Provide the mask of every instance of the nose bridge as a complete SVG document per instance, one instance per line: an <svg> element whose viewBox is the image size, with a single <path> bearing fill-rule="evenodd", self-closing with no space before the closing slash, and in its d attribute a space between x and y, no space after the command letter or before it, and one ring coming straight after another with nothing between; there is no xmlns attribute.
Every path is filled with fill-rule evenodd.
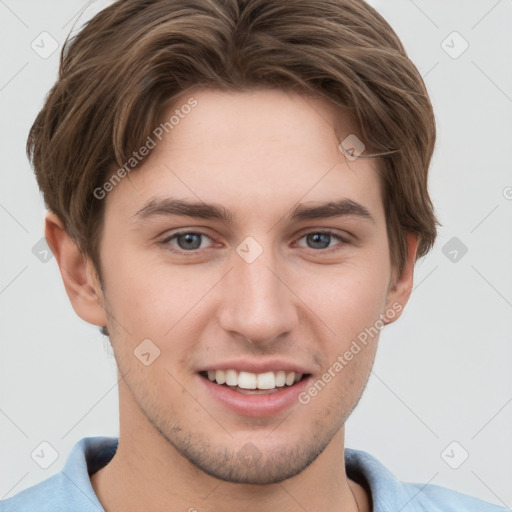
<svg viewBox="0 0 512 512"><path fill-rule="evenodd" d="M270 341L291 330L297 318L292 294L285 284L285 276L280 276L278 270L279 266L271 249L258 249L250 239L247 246L241 243L233 257L233 268L224 283L220 321L223 328L227 331L236 332L245 337L250 339L253 343Z"/></svg>

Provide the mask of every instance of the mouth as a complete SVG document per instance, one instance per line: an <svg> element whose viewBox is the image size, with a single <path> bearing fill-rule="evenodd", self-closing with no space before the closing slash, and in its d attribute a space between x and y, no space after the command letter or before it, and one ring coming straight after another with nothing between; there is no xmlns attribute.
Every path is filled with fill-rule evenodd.
<svg viewBox="0 0 512 512"><path fill-rule="evenodd" d="M313 378L307 366L282 359L242 359L213 363L208 367L199 368L196 374L200 385L209 399L223 410L238 417L271 418L285 413L300 404L298 397L308 386Z"/></svg>
<svg viewBox="0 0 512 512"><path fill-rule="evenodd" d="M277 393L293 387L309 377L309 374L283 370L273 371L269 371L262 373L254 373L246 371L238 371L234 369L200 371L199 375L210 382L224 388L246 395L265 395Z"/></svg>

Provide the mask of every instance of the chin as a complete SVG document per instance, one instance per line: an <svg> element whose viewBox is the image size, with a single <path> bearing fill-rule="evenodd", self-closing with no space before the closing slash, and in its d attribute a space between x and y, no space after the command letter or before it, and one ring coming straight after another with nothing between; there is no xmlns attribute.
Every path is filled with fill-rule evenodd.
<svg viewBox="0 0 512 512"><path fill-rule="evenodd" d="M193 464L203 472L217 479L231 483L251 485L263 485L276 484L295 476L303 471L318 457L325 447L280 447L279 449L267 450L263 453L251 443L247 443L243 448L235 452L231 449L207 451L183 454Z"/></svg>
<svg viewBox="0 0 512 512"><path fill-rule="evenodd" d="M335 433L322 436L312 434L299 436L297 441L290 436L283 434L275 437L274 442L269 442L269 432L262 435L256 431L254 435L254 441L245 442L240 449L233 448L234 444L240 444L231 437L226 436L223 441L209 441L204 432L189 432L185 434L185 429L165 429L157 429L169 444L194 466L203 472L219 480L231 483L254 485L263 485L276 484L288 479L304 471L325 450Z"/></svg>

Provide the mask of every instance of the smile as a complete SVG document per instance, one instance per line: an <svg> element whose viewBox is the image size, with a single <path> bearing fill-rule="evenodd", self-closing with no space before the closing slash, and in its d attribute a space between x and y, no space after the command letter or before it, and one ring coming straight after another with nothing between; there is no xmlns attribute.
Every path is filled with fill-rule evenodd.
<svg viewBox="0 0 512 512"><path fill-rule="evenodd" d="M200 373L211 382L231 388L242 393L251 394L257 394L277 392L282 388L290 387L302 380L303 374L292 371L287 372L283 370L260 373L255 373L244 371L239 372L233 369L225 370L210 370Z"/></svg>

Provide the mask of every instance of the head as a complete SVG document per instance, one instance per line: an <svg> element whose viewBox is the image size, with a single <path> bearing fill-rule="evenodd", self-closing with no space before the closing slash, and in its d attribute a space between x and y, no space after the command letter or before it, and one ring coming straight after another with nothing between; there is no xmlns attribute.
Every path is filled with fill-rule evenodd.
<svg viewBox="0 0 512 512"><path fill-rule="evenodd" d="M76 312L86 321L107 328L123 381L120 387L121 421L144 427L205 472L229 481L264 483L280 481L302 471L318 457L343 426L364 390L374 359L380 327L398 318L411 293L414 261L428 252L435 240L436 222L427 188L427 175L435 138L434 118L424 83L390 26L369 5L357 0L292 1L123 0L100 12L64 47L59 76L31 130L27 148L49 211L45 233L59 264L66 289ZM227 403L207 377L230 368L257 374L280 369L305 376L286 393L294 395L293 405L255 410Z"/></svg>

